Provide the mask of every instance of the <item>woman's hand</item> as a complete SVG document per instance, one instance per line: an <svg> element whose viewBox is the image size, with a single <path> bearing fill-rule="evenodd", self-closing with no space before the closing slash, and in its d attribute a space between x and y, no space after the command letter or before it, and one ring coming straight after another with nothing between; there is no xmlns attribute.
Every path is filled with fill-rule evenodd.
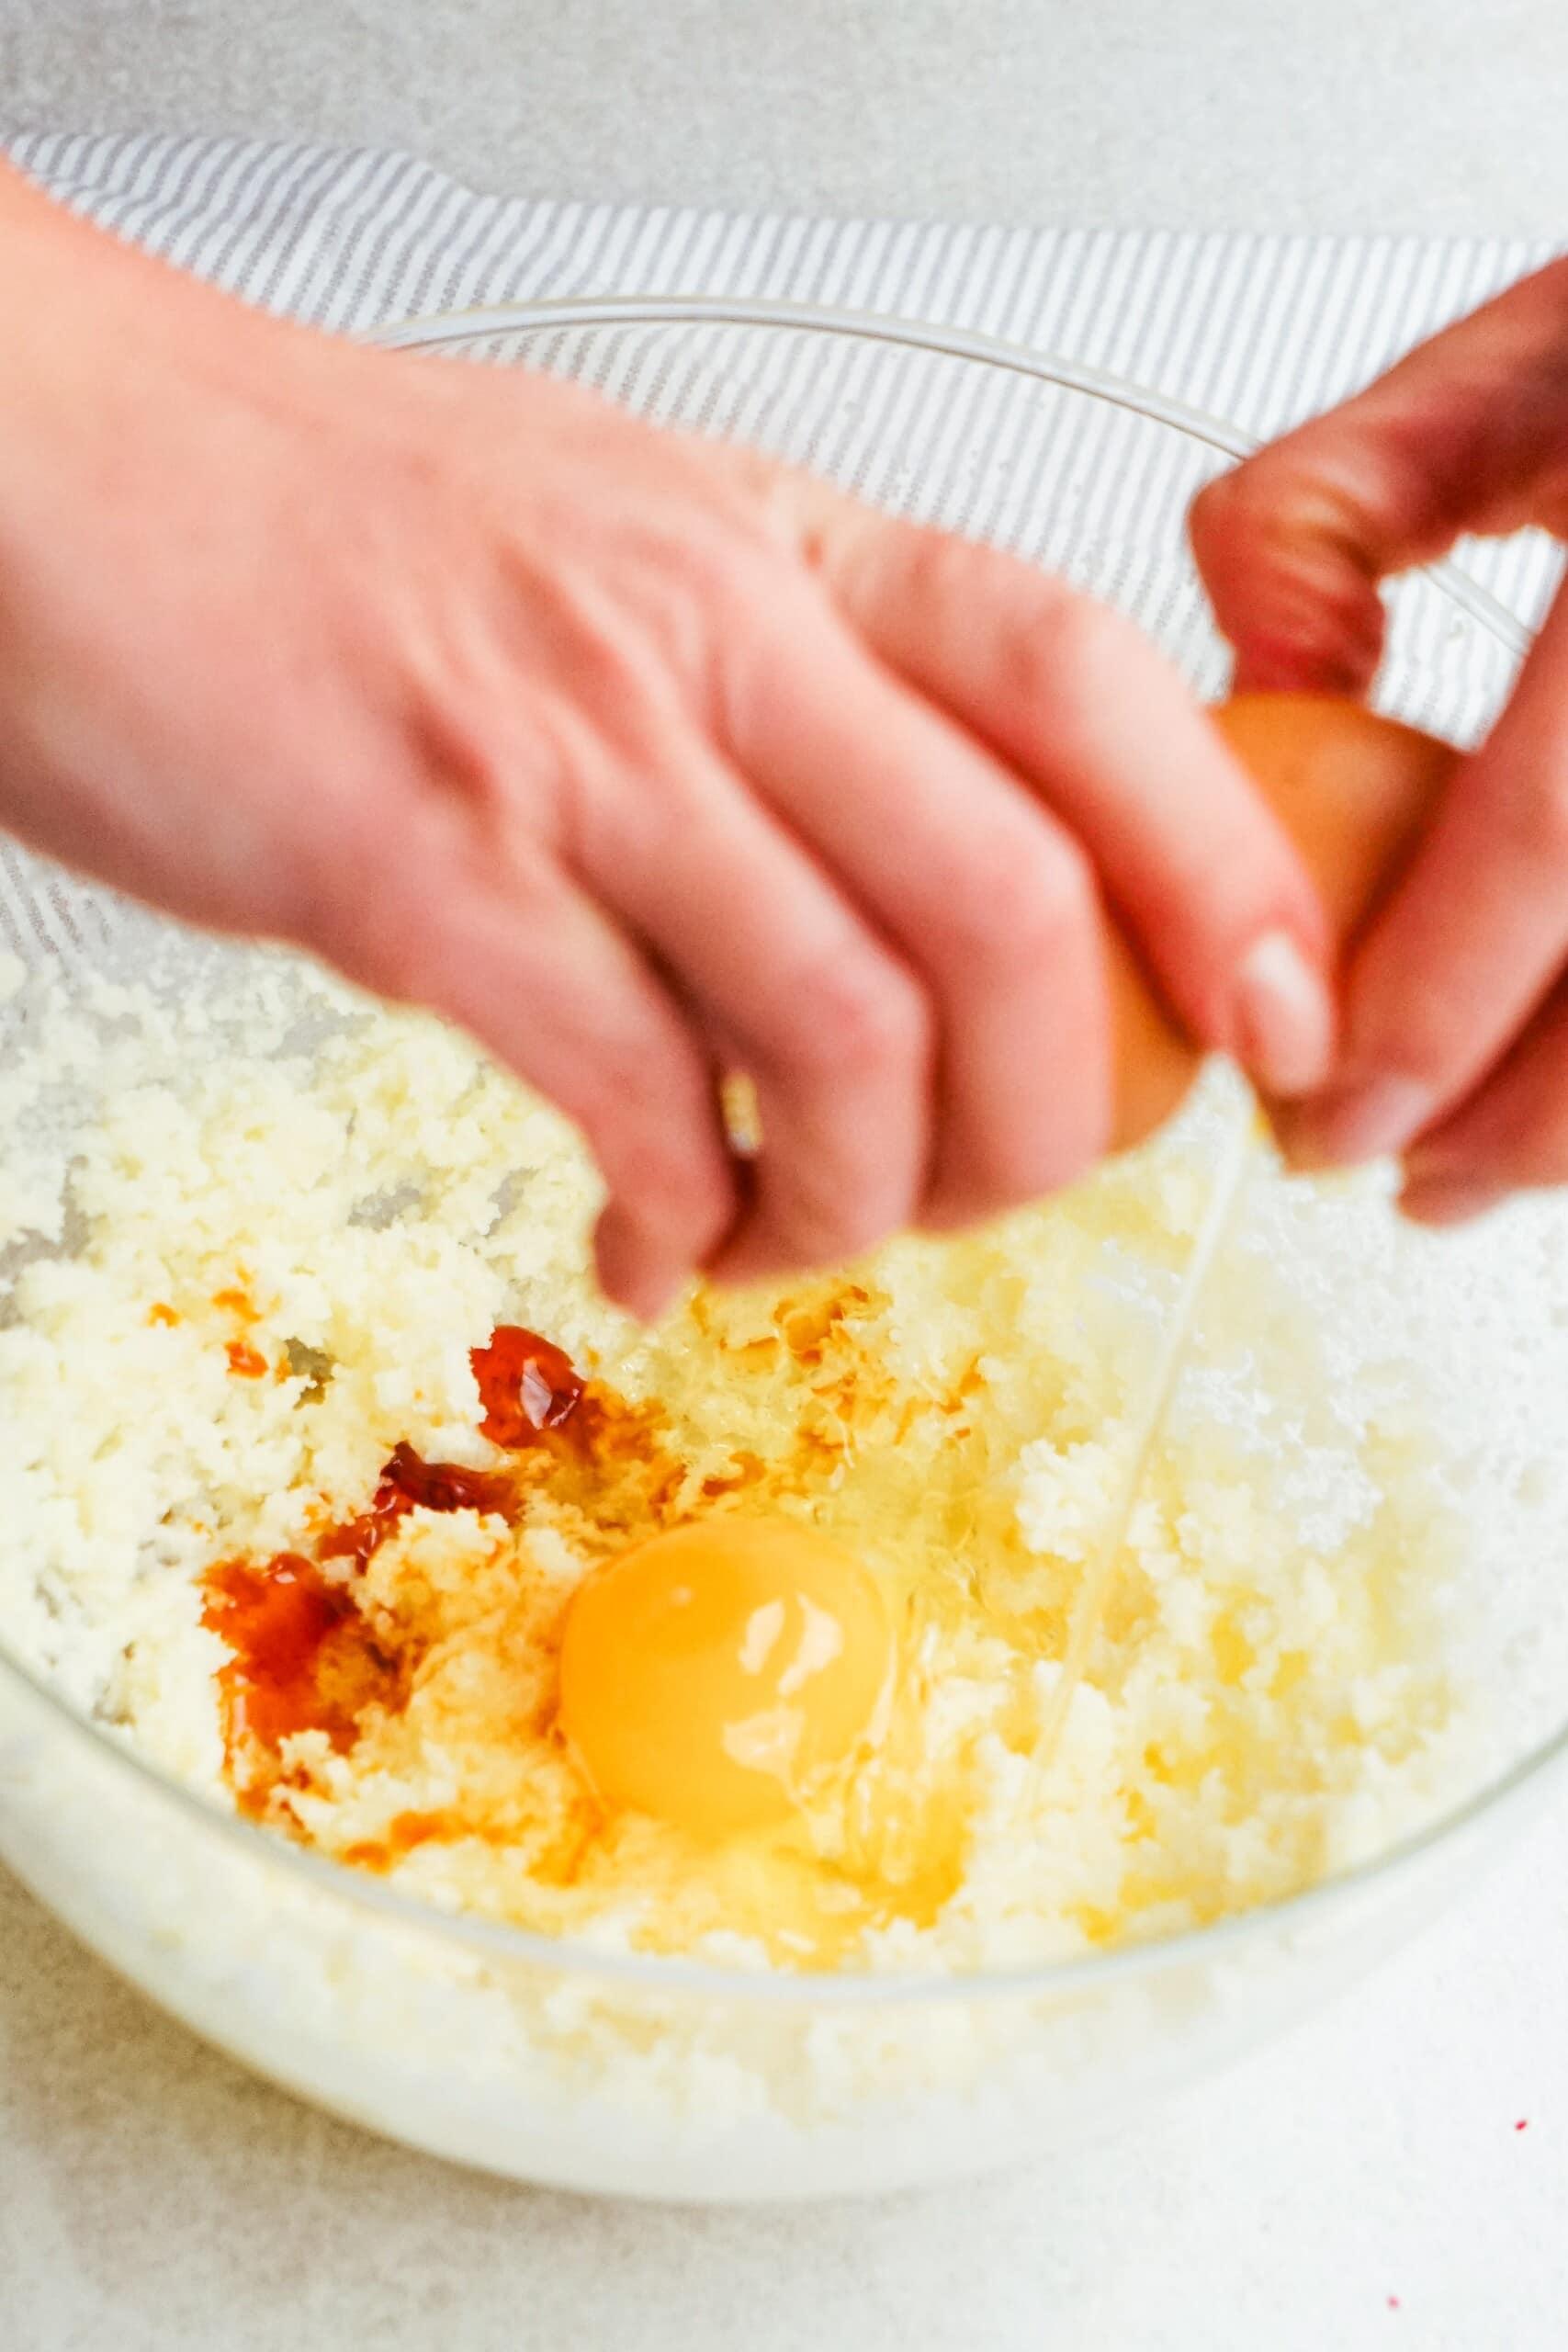
<svg viewBox="0 0 1568 2352"><path fill-rule="evenodd" d="M1057 1187L1103 1148L1111 1084L1098 892L1102 888L1170 1002L1201 1041L1232 1048L1275 1091L1300 1091L1323 1076L1332 1040L1320 910L1292 851L1175 677L1130 627L1018 561L880 516L756 456L649 430L586 391L532 375L377 354L265 319L69 220L17 180L0 187L0 289L29 329L0 346L0 820L41 847L198 923L302 943L364 984L455 1017L581 1125L610 1186L597 1247L605 1287L648 1313L697 1264L733 1277L842 1258L909 1222L944 1227ZM741 1184L716 1110L717 1079L735 1069L755 1080L766 1141Z"/></svg>
<svg viewBox="0 0 1568 2352"><path fill-rule="evenodd" d="M1568 595L1561 594L1488 741L1462 765L1420 853L1356 953L1348 977L1340 1057L1329 1088L1295 1114L1291 1141L1302 1157L1338 1161L1404 1150L1406 1209L1428 1222L1456 1222L1516 1189L1568 1178ZM1530 524L1568 537L1568 263L1556 263L1421 347L1360 396L1274 445L1202 492L1192 515L1193 545L1221 623L1236 650L1238 684L1361 693L1371 682L1383 645L1381 579L1443 554L1461 532L1505 533Z"/></svg>

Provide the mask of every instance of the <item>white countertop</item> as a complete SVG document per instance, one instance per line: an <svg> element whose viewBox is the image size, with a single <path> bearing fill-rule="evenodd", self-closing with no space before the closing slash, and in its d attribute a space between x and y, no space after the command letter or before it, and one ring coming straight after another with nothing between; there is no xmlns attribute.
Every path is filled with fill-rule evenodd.
<svg viewBox="0 0 1568 2352"><path fill-rule="evenodd" d="M0 117L39 128L194 129L410 148L471 182L517 194L1081 225L1561 233L1568 220L1568 153L1561 111L1568 79L1568 10L1549 0L0 0Z"/></svg>
<svg viewBox="0 0 1568 2352"><path fill-rule="evenodd" d="M999 2182L875 2205L755 2215L611 2207L506 2188L376 2143L253 2082L124 1990L0 1872L0 2345L14 2352L1555 2352L1568 2328L1568 1809L1561 1805L1470 1903L1329 2013L1165 2111L1133 2138ZM14 125L215 129L412 147L473 183L530 193L1013 220L1568 235L1568 16L1556 0L0 0L0 117Z"/></svg>
<svg viewBox="0 0 1568 2352"><path fill-rule="evenodd" d="M378 2143L252 2081L123 1988L0 1874L0 2343L16 2352L1558 2352L1568 2301L1568 2035L1562 1990L1568 1941L1568 1816L1560 1812L1483 1883L1471 1902L1317 2019L1146 2121L1133 2136L1010 2177L874 2203L748 2212L614 2205L512 2188Z"/></svg>

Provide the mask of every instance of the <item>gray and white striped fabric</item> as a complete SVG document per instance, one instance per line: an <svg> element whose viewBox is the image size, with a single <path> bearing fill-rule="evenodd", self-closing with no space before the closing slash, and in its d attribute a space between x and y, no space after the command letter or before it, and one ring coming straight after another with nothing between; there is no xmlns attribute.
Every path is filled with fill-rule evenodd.
<svg viewBox="0 0 1568 2352"><path fill-rule="evenodd" d="M330 328L364 334L426 314L513 302L641 294L829 305L983 334L1106 372L1262 437L1345 393L1436 327L1549 256L1523 243L1143 235L786 218L505 199L474 193L411 157L223 140L0 133L0 145L48 188L114 230L257 302ZM995 537L1122 602L1174 652L1203 692L1220 684L1224 658L1179 543L1195 445L1106 403L1079 401L1066 430L1055 422L1073 402L1028 381L1011 393L929 353L800 353L785 334L739 355L696 331L669 339L605 336L592 376L615 390L615 370L639 384L643 412L735 426L895 505ZM1468 741L1506 690L1513 658L1496 629L1467 625L1443 594L1415 581L1396 598L1385 692L1402 710L1401 674L1418 687L1406 713ZM0 840L0 945L65 965L135 967L160 935L122 902ZM1461 552L1467 570L1526 623L1538 619L1561 568L1557 549L1530 537ZM859 398L854 368L876 359L877 397Z"/></svg>
<svg viewBox="0 0 1568 2352"><path fill-rule="evenodd" d="M12 157L52 191L107 224L254 300L329 327L359 332L426 312L507 301L638 292L829 303L974 330L1101 368L1218 416L1254 436L1269 435L1365 381L1411 344L1548 257L1550 248L1519 241L1356 240L1106 232L847 220L517 200L476 194L412 157L215 139L23 133L5 141ZM1558 571L1554 550L1530 538L1464 552L1466 567L1524 619L1538 618Z"/></svg>

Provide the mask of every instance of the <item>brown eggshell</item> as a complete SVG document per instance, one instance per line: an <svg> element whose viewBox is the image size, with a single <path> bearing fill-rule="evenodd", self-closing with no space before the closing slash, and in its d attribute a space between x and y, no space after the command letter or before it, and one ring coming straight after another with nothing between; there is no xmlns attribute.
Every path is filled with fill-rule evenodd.
<svg viewBox="0 0 1568 2352"><path fill-rule="evenodd" d="M1348 700L1311 694L1240 694L1213 710L1214 723L1297 844L1320 892L1340 945L1354 936L1408 855L1461 756L1453 747ZM1119 933L1111 938L1110 972L1117 1059L1116 1148L1127 1148L1149 1136L1179 1105L1191 1083L1201 1055L1174 1023Z"/></svg>

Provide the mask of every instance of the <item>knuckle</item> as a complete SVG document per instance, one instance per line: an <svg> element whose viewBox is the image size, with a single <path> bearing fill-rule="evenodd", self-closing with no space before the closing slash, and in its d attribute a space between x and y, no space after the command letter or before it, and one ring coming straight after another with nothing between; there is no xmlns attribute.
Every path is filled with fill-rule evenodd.
<svg viewBox="0 0 1568 2352"><path fill-rule="evenodd" d="M1109 606L1053 582L1001 616L993 630L994 697L1030 753L1034 771L1070 791L1076 780L1100 774L1108 718L1141 694L1165 692L1164 660L1133 623Z"/></svg>
<svg viewBox="0 0 1568 2352"><path fill-rule="evenodd" d="M1143 641L1127 619L1109 606L1057 582L1042 580L1023 608L1017 611L1003 640L1004 688L1026 706L1046 703L1067 707L1126 690L1122 676L1130 650L1143 650Z"/></svg>
<svg viewBox="0 0 1568 2352"><path fill-rule="evenodd" d="M1085 673L1100 675L1124 656L1128 643L1142 641L1123 615L1003 550L933 530L920 530L904 544L905 577L917 608L929 616L933 626L991 641L1000 691L1026 700L1053 695Z"/></svg>
<svg viewBox="0 0 1568 2352"><path fill-rule="evenodd" d="M1250 534L1269 526L1277 515L1292 468L1277 454L1283 444L1276 444L1224 471L1200 489L1189 509L1189 537L1196 554L1217 535L1224 537L1239 530Z"/></svg>
<svg viewBox="0 0 1568 2352"><path fill-rule="evenodd" d="M775 553L760 530L728 514L706 513L682 521L682 528L660 539L657 559L661 575L659 586L661 592L667 586L709 628L770 570Z"/></svg>
<svg viewBox="0 0 1568 2352"><path fill-rule="evenodd" d="M1043 986L1065 956L1077 956L1094 935L1098 898L1089 861L1077 842L1033 823L972 853L931 915L933 954L944 967L993 983L1015 979L1037 980Z"/></svg>
<svg viewBox="0 0 1568 2352"><path fill-rule="evenodd" d="M1245 511L1250 497L1247 468L1244 465L1222 474L1206 483L1193 498L1188 513L1188 539L1201 569L1213 548L1215 537L1232 530L1237 514Z"/></svg>
<svg viewBox="0 0 1568 2352"><path fill-rule="evenodd" d="M869 950L814 964L782 992L789 1024L782 1044L782 1058L810 1077L863 1084L894 1074L907 1076L926 1060L930 1051L931 1020L920 991L914 981L886 959Z"/></svg>
<svg viewBox="0 0 1568 2352"><path fill-rule="evenodd" d="M725 649L726 630L744 595L753 565L746 534L692 501L634 502L610 523L589 515L563 516L551 529L560 551L547 578L540 578L537 557L515 551L502 585L513 619L510 640L544 671L574 708L591 712L598 733L625 748L639 751L648 730L683 708L706 707Z"/></svg>
<svg viewBox="0 0 1568 2352"><path fill-rule="evenodd" d="M779 588L781 556L760 518L715 512L695 501L624 529L609 575L610 599L596 614L597 657L599 676L635 711L678 708L696 711L709 723L722 709L737 639L747 634L737 624L744 616L766 610Z"/></svg>
<svg viewBox="0 0 1568 2352"><path fill-rule="evenodd" d="M871 550L897 558L918 608L941 614L952 607L962 608L972 597L977 566L987 553L973 543L934 527L919 526L872 539Z"/></svg>

